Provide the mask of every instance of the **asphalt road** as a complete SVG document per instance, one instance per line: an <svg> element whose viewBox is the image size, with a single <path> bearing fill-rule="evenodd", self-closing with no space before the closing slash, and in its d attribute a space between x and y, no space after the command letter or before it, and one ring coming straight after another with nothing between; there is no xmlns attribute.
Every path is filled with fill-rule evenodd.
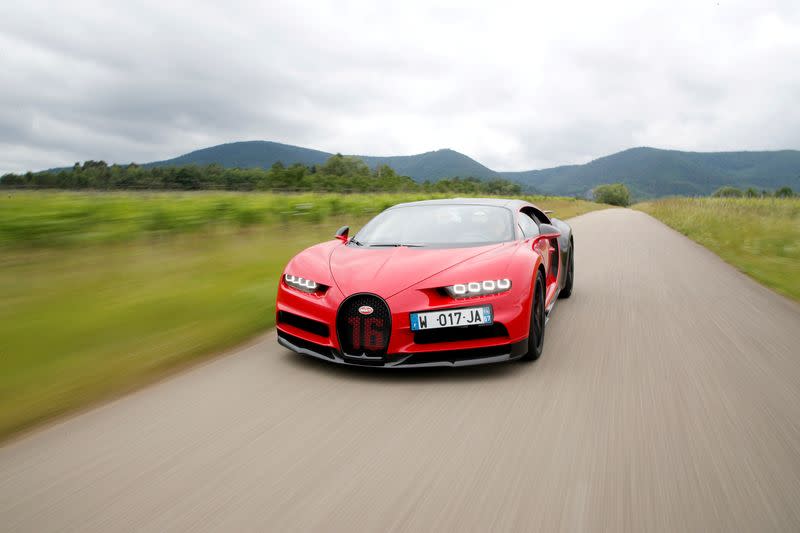
<svg viewBox="0 0 800 533"><path fill-rule="evenodd" d="M735 271L712 254L640 212L610 209L573 219L576 245L576 288L571 299L559 303L547 328L544 356L536 363L477 368L389 372L341 368L299 356L278 347L272 332L253 345L101 407L43 429L0 447L0 531L214 530L219 531L508 531L800 531L800 308Z"/></svg>

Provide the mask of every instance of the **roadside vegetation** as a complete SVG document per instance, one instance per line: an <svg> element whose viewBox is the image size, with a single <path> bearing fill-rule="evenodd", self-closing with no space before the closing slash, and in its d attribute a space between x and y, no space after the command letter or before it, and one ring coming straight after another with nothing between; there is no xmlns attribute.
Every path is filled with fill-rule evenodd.
<svg viewBox="0 0 800 533"><path fill-rule="evenodd" d="M606 184L595 187L592 192L594 201L600 203L624 207L627 207L631 202L631 196L628 187L621 183L616 183L612 184Z"/></svg>
<svg viewBox="0 0 800 533"><path fill-rule="evenodd" d="M507 195L518 195L523 192L520 184L504 179L481 180L474 177L457 177L419 183L407 176L400 175L387 164L371 169L362 159L338 154L330 157L323 165L305 166L301 164L286 166L278 161L269 168L226 168L218 164L169 166L109 165L103 161L87 161L82 164L77 163L71 168L21 174L5 174L0 179L0 188L23 189L112 190L202 190L312 192L408 192Z"/></svg>
<svg viewBox="0 0 800 533"><path fill-rule="evenodd" d="M777 189L772 193L764 189L758 190L752 187L745 189L741 189L731 186L722 186L711 195L717 198L764 198L772 196L776 198L791 198L795 196L794 191L789 186L784 186Z"/></svg>
<svg viewBox="0 0 800 533"><path fill-rule="evenodd" d="M7 190L0 193L0 438L50 418L151 381L167 372L241 342L274 325L274 297L282 268L294 253L316 242L330 239L339 225L350 224L354 231L372 215L395 203L434 197L453 196L419 193L363 195L240 193L229 192L131 193L36 192ZM602 207L596 204L568 198L526 197L564 219Z"/></svg>
<svg viewBox="0 0 800 533"><path fill-rule="evenodd" d="M721 195L716 198L671 198L638 204L634 207L651 215L711 250L724 260L760 282L800 302L800 197L758 197L752 198Z"/></svg>

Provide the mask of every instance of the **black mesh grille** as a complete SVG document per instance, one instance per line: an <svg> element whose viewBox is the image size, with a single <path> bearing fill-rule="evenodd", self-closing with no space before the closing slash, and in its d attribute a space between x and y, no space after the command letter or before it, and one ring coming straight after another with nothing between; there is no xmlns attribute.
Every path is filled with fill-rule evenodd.
<svg viewBox="0 0 800 533"><path fill-rule="evenodd" d="M341 305L338 312L336 325L339 341L342 351L345 355L379 357L385 356L388 347L391 331L391 316L388 306L382 298L369 294L357 294L346 299ZM364 314L358 311L363 307L368 307L372 309L372 313Z"/></svg>

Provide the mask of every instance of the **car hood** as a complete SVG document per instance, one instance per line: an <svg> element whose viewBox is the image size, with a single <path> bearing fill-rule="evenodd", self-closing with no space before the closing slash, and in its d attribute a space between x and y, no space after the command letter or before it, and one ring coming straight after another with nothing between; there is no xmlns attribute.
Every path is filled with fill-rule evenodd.
<svg viewBox="0 0 800 533"><path fill-rule="evenodd" d="M360 292L372 292L384 298L388 298L407 288L448 269L477 257L508 247L501 243L478 247L433 249L429 248L398 247L384 248L362 248L355 246L337 246L329 257L331 274L337 286L345 296Z"/></svg>

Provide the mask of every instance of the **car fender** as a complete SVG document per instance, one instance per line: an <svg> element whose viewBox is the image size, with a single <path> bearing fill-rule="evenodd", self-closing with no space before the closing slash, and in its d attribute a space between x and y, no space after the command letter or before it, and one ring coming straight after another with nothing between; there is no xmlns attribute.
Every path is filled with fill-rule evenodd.
<svg viewBox="0 0 800 533"><path fill-rule="evenodd" d="M310 247L295 255L289 262L284 270L285 274L301 275L310 279L320 284L328 286L333 286L334 282L329 265L329 258L334 248L343 244L338 240L334 240L321 243Z"/></svg>
<svg viewBox="0 0 800 533"><path fill-rule="evenodd" d="M532 307L536 277L540 269L543 269L543 256L535 250L533 246L533 239L528 239L521 242L509 265L508 272L508 277L512 278L512 283L524 280L527 284L524 295L525 309L526 315L529 319Z"/></svg>

